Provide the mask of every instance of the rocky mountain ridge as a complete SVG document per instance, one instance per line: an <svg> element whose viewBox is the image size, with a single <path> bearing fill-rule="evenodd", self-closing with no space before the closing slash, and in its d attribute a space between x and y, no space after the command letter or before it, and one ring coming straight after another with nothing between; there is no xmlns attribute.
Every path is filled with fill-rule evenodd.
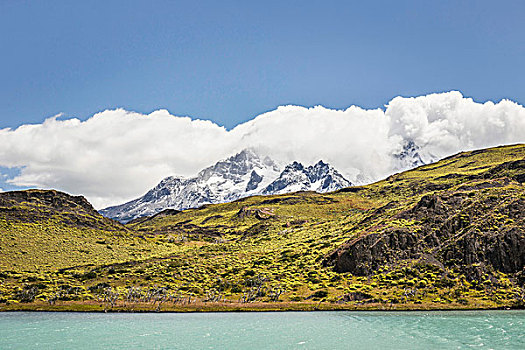
<svg viewBox="0 0 525 350"><path fill-rule="evenodd" d="M127 222L140 217L153 215L165 209L174 209L179 210L198 207L203 205L227 202L254 195L263 195L280 194L299 191L305 191L328 192L353 185L338 172L338 171L328 164L322 161L310 166L305 166L298 162L293 162L282 169L278 164L268 157L262 157L252 150L246 149L235 155L201 171L195 177L189 178L176 177L172 176L164 179L156 186L141 197L123 204L103 209L99 212L107 217L123 222Z"/></svg>

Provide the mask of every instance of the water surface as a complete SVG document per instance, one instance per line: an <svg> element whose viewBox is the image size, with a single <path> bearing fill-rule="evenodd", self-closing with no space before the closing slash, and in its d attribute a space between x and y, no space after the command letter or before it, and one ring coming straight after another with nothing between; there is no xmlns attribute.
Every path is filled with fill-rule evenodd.
<svg viewBox="0 0 525 350"><path fill-rule="evenodd" d="M250 313L194 313L190 314L150 313L145 314L61 313L22 312L0 313L0 349L83 349L94 348L117 349L137 349L141 348L158 349L472 349L525 349L525 311L468 311L434 312L339 312L272 312Z"/></svg>

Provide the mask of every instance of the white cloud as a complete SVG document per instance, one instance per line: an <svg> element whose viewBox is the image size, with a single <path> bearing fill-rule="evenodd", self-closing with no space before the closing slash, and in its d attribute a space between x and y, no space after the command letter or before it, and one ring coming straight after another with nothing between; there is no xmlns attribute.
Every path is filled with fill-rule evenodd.
<svg viewBox="0 0 525 350"><path fill-rule="evenodd" d="M465 98L457 91L447 93L435 94L411 98L396 97L388 104L385 115L391 119L390 135L412 140L426 151L441 157L463 150L487 147L503 144L525 142L525 108L517 103L507 100L503 100L496 104L492 102L476 103L470 98Z"/></svg>
<svg viewBox="0 0 525 350"><path fill-rule="evenodd" d="M212 122L174 116L163 110L144 115L119 109L101 112L84 121L76 119L62 120L52 117L39 124L0 130L0 167L23 167L19 175L10 180L13 185L60 189L75 194L84 194L97 208L120 203L143 194L164 177L170 175L193 175L201 169L246 147L253 147L284 162L295 160L311 163L323 158L352 179L359 173L370 179L378 179L393 172L392 153L399 151L406 140L412 140L422 148L422 153L441 157L463 150L513 143L525 142L525 108L511 101L477 103L455 91L412 98L395 97L385 109L366 110L353 106L345 110L334 110L321 107L307 108L296 106L283 106L259 116L228 131Z"/></svg>

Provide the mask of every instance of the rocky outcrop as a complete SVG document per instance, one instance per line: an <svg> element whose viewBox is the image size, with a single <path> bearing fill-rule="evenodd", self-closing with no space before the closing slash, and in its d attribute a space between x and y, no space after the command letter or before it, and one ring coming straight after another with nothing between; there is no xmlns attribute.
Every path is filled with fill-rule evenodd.
<svg viewBox="0 0 525 350"><path fill-rule="evenodd" d="M35 223L43 221L57 221L72 226L93 228L109 230L120 230L125 229L121 224L113 220L106 218L99 214L83 196L73 196L59 191L51 190L27 190L23 191L13 191L0 193L0 214L7 220L16 222Z"/></svg>
<svg viewBox="0 0 525 350"><path fill-rule="evenodd" d="M385 265L397 265L403 261L433 260L435 264L461 271L470 279L477 279L480 275L493 273L497 271L513 274L522 273L525 266L525 199L518 188L525 173L524 162L520 160L501 164L473 177L471 181L457 187L453 190L440 191L424 195L408 209L399 212L389 219L381 221L382 212L377 210L362 222L370 227L358 237L351 240L327 256L324 265L332 265L336 272L349 272L356 275L365 276L372 275ZM400 219L409 224L405 226L392 225L388 222ZM510 183L513 189L505 190Z"/></svg>
<svg viewBox="0 0 525 350"><path fill-rule="evenodd" d="M74 196L61 192L53 190L29 190L25 191L13 191L0 193L0 206L5 207L24 203L38 205L48 206L53 207L57 210L69 210L80 209L91 214L97 214L95 210L85 197L81 196Z"/></svg>
<svg viewBox="0 0 525 350"><path fill-rule="evenodd" d="M525 159L523 160L519 160L508 162L503 163L491 169L482 175L485 178L490 178L509 177L516 181L520 183L525 183Z"/></svg>
<svg viewBox="0 0 525 350"><path fill-rule="evenodd" d="M251 209L247 207L242 207L237 214L238 219L243 219L247 217L254 217L259 220L267 220L265 219L275 218L276 216L273 209L269 208L261 208Z"/></svg>

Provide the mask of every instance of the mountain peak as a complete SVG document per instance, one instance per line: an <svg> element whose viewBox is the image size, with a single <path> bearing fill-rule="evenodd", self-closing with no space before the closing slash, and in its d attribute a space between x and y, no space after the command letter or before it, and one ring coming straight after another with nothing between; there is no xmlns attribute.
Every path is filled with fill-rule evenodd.
<svg viewBox="0 0 525 350"><path fill-rule="evenodd" d="M152 215L169 208L179 210L198 207L205 204L218 203L231 201L247 196L261 194L275 194L302 191L309 191L327 192L350 186L350 182L329 165L321 160L314 165L306 167L299 162L295 161L289 164L282 169L269 157L262 157L252 149L248 148L207 168L201 170L194 178L167 177L142 197L124 204L100 210L103 215L125 222L139 217Z"/></svg>
<svg viewBox="0 0 525 350"><path fill-rule="evenodd" d="M336 190L345 187L351 186L350 181L346 180L341 174L328 164L321 161L311 166L305 167L300 163L296 161L286 166L284 170L279 177L268 186L263 192L263 194L278 194L299 191L308 191L327 192Z"/></svg>
<svg viewBox="0 0 525 350"><path fill-rule="evenodd" d="M305 168L304 167L300 162L295 161L290 164L286 166L284 171L301 171Z"/></svg>
<svg viewBox="0 0 525 350"><path fill-rule="evenodd" d="M393 155L394 162L394 168L398 170L404 170L413 168L433 162L437 160L437 158L431 154L422 154L420 146L416 144L413 140L408 140L404 142L404 143L401 151Z"/></svg>
<svg viewBox="0 0 525 350"><path fill-rule="evenodd" d="M232 160L237 161L253 159L260 159L259 155L251 148L246 148L241 151L235 155L228 158L228 160Z"/></svg>

